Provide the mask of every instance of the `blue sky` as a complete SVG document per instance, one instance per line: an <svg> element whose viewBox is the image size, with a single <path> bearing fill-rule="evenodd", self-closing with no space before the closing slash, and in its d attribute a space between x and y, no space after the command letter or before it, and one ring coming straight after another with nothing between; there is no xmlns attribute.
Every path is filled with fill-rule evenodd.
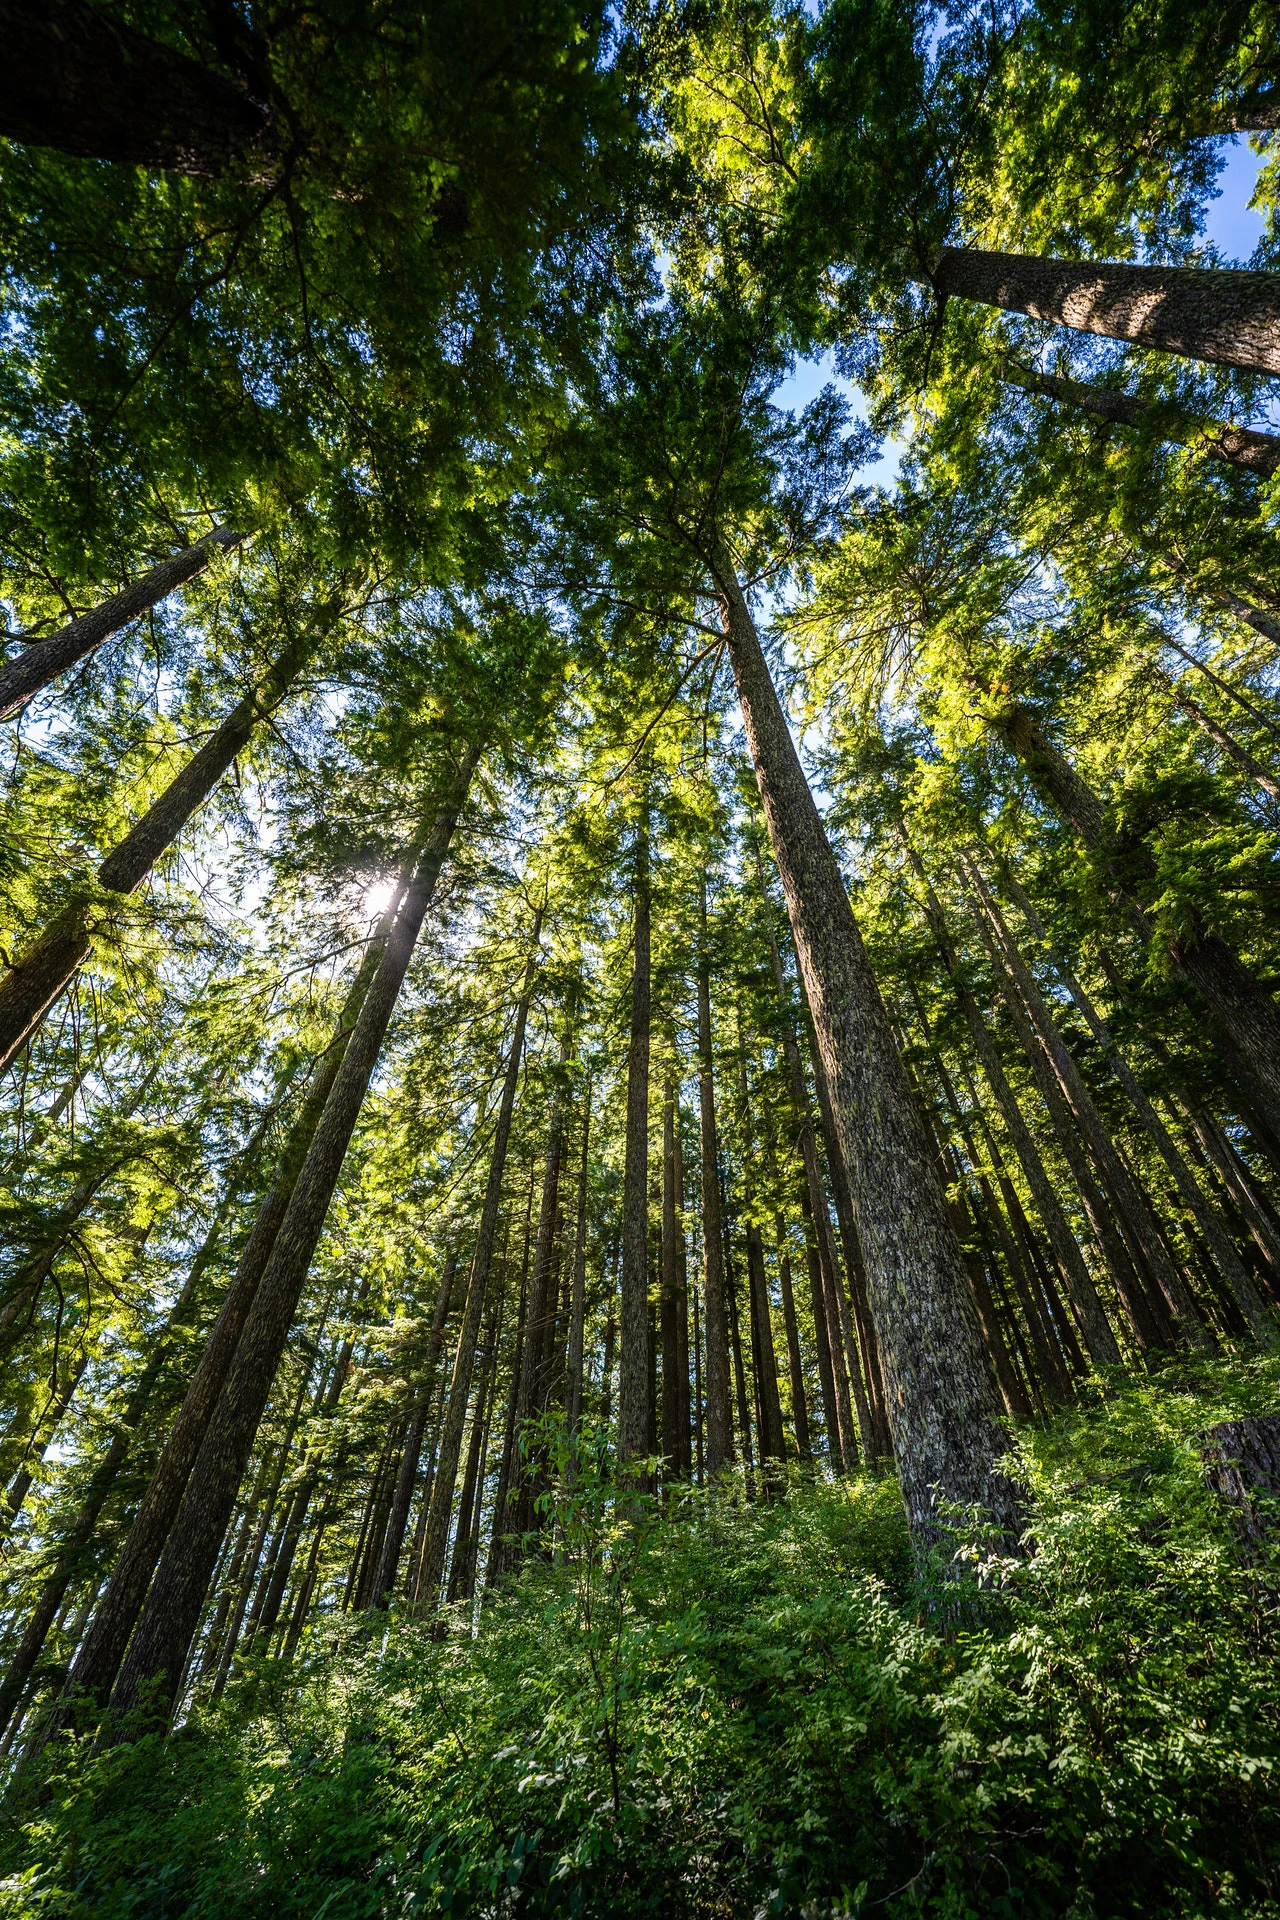
<svg viewBox="0 0 1280 1920"><path fill-rule="evenodd" d="M1260 214L1248 206L1264 157L1253 151L1242 138L1232 140L1218 182L1219 196L1209 203L1204 222L1204 234L1230 260L1246 261L1261 238L1264 224ZM865 413L858 390L836 374L831 353L797 363L793 373L774 393L775 404L796 410L803 408L828 381L848 397L855 413ZM891 485L898 468L897 444L888 441L879 459L861 470L859 480Z"/></svg>

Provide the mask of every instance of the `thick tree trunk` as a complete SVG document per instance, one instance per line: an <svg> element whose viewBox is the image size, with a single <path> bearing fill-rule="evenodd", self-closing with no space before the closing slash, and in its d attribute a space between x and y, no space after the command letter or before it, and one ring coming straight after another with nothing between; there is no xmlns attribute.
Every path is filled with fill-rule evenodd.
<svg viewBox="0 0 1280 1920"><path fill-rule="evenodd" d="M622 1463L646 1455L648 1439L649 1334L648 1329L648 1122L650 1025L651 905L649 799L646 789L637 817L633 890L634 918L634 948L628 1064L623 1208L617 1456Z"/></svg>
<svg viewBox="0 0 1280 1920"><path fill-rule="evenodd" d="M1199 928L1170 941L1170 957L1175 968L1207 1007L1215 1025L1219 1051L1246 1096L1256 1105L1273 1134L1280 1137L1280 1010L1274 996L1218 935ZM1013 706L991 722L1021 762L1041 797L1073 827L1085 846L1103 859L1114 882L1117 900L1127 911L1141 937L1150 938L1150 926L1141 906L1130 891L1130 874L1136 862L1145 871L1141 856L1131 853L1124 873L1116 865L1106 847L1104 812L1099 800L1025 707Z"/></svg>
<svg viewBox="0 0 1280 1920"><path fill-rule="evenodd" d="M1223 1501L1236 1511L1245 1556L1251 1560L1267 1550L1274 1540L1277 1526L1277 1508L1280 1503L1280 1414L1221 1422L1207 1432L1203 1448L1207 1482Z"/></svg>
<svg viewBox="0 0 1280 1920"><path fill-rule="evenodd" d="M417 1604L435 1607L444 1573L453 1498L476 1350L493 1257L512 1121L523 1056L527 1019L537 972L543 909L540 905L535 915L525 976L517 1010L496 1127L488 1177L474 1249L438 1451L438 1457L416 1583Z"/></svg>
<svg viewBox="0 0 1280 1920"><path fill-rule="evenodd" d="M136 582L54 633L30 643L24 651L0 667L0 720L20 711L38 691L97 649L102 643L204 570L217 552L239 546L245 536L221 526L201 540L158 564Z"/></svg>
<svg viewBox="0 0 1280 1920"><path fill-rule="evenodd" d="M1039 914L1016 878L1005 869L1004 879L1015 902L1037 937L1050 951L1055 968L1120 1082L1173 1179L1181 1200L1191 1213L1223 1277L1255 1338L1264 1346L1274 1346L1278 1340L1274 1318L1244 1266L1226 1228L1208 1200L1120 1050L1116 1046L1099 1013L1062 954L1054 946Z"/></svg>
<svg viewBox="0 0 1280 1920"><path fill-rule="evenodd" d="M270 109L246 88L79 0L2 0L0 22L6 56L0 93L0 134L19 143L53 148L73 157L113 161L196 176L217 177L239 162L265 135Z"/></svg>
<svg viewBox="0 0 1280 1920"><path fill-rule="evenodd" d="M431 832L392 927L260 1281L231 1366L209 1424L113 1697L122 1713L138 1703L140 1686L154 1679L158 1701L169 1702L178 1683L225 1529L349 1144L413 950L481 750L478 745L467 750L452 779L450 795Z"/></svg>
<svg viewBox="0 0 1280 1920"><path fill-rule="evenodd" d="M1049 322L1213 363L1280 374L1280 275L1261 271L1078 261L966 248L946 248L932 272L932 284L940 299L958 297L1025 314Z"/></svg>
<svg viewBox="0 0 1280 1920"><path fill-rule="evenodd" d="M456 1256L450 1255L444 1263L426 1348L384 1540L372 1598L374 1606L386 1606L395 1587L407 1524L420 1463L422 1444L431 1407L456 1273Z"/></svg>
<svg viewBox="0 0 1280 1920"><path fill-rule="evenodd" d="M69 1677L69 1689L104 1704L116 1676L236 1350L261 1279L365 999L381 961L405 881L402 876L392 905L384 916L353 981L329 1046L317 1065L285 1147L273 1186L261 1205L216 1322L140 1506L116 1562Z"/></svg>
<svg viewBox="0 0 1280 1920"><path fill-rule="evenodd" d="M710 993L710 963L707 934L705 871L700 879L700 937L697 980L701 1203L703 1242L703 1278L706 1339L705 1379L706 1393L705 1418L706 1472L712 1478L733 1461L729 1339L722 1213L720 1203L718 1130L716 1121Z"/></svg>
<svg viewBox="0 0 1280 1920"><path fill-rule="evenodd" d="M1203 456L1238 466L1267 479L1280 469L1280 436L1218 422L1206 423L1113 389L1048 375L1006 361L1003 375L1006 381L1036 395L1068 402L1108 421L1137 427L1153 416L1159 417L1163 438L1185 444Z"/></svg>
<svg viewBox="0 0 1280 1920"><path fill-rule="evenodd" d="M91 951L95 933L110 926L117 907L99 894L128 896L138 889L156 861L206 800L249 741L260 719L277 707L321 641L323 623L316 622L295 638L261 681L236 706L99 867L93 887L76 893L0 981L0 1071L12 1060Z"/></svg>
<svg viewBox="0 0 1280 1920"><path fill-rule="evenodd" d="M983 1508L1011 1535L1018 1529L1019 1498L997 1465L1007 1450L1003 1411L931 1153L855 923L841 874L805 778L740 585L723 549L713 561L743 718L851 1183L888 1399L894 1450L913 1540L923 1551L940 1538L937 1498Z"/></svg>

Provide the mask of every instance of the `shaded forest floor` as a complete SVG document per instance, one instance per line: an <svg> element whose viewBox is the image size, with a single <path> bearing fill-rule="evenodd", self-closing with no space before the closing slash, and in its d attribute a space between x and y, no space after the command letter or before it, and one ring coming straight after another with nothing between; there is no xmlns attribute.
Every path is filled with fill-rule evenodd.
<svg viewBox="0 0 1280 1920"><path fill-rule="evenodd" d="M1019 1437L1036 1550L994 1588L973 1574L956 1624L920 1605L892 1481L793 1482L785 1501L699 1495L618 1521L603 1451L549 1514L559 1546L486 1607L480 1632L435 1640L419 1622L351 1619L319 1627L302 1663L249 1662L218 1706L197 1711L178 1734L94 1754L88 1738L59 1752L47 1779L11 1790L0 1841L0 1915L306 1917L311 1920L418 1914L711 1915L1274 1915L1280 1895L1280 1556L1250 1566L1203 1480L1197 1437L1216 1419L1280 1408L1280 1361L1185 1363Z"/></svg>

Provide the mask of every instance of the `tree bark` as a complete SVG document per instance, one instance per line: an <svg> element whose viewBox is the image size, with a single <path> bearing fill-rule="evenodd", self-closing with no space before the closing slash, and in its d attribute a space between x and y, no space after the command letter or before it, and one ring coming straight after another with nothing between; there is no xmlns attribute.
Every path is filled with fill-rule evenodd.
<svg viewBox="0 0 1280 1920"><path fill-rule="evenodd" d="M366 997L381 960L407 875L403 877L355 976L329 1046L318 1063L283 1152L274 1183L262 1204L200 1361L69 1676L69 1689L104 1704L114 1681L230 1367L264 1271Z"/></svg>
<svg viewBox="0 0 1280 1920"><path fill-rule="evenodd" d="M793 1425L798 1460L808 1463L812 1458L812 1446L797 1318L794 1299L793 1279L789 1255L785 1250L785 1230L780 1218L777 1224L779 1246L779 1277L788 1359Z"/></svg>
<svg viewBox="0 0 1280 1920"><path fill-rule="evenodd" d="M171 1703L237 1491L372 1073L482 748L476 744L465 751L451 781L450 794L430 834L390 932L264 1270L231 1365L205 1435L113 1696L119 1712L136 1706L143 1683L155 1681L157 1702Z"/></svg>
<svg viewBox="0 0 1280 1920"><path fill-rule="evenodd" d="M571 1441L577 1436L581 1420L583 1395L588 1176L592 1094L591 1080L588 1076L583 1096L583 1127L577 1191L567 1367L567 1425Z"/></svg>
<svg viewBox="0 0 1280 1920"><path fill-rule="evenodd" d="M634 950L628 1064L623 1209L617 1456L621 1463L642 1457L647 1452L649 1359L648 1312L648 1130L651 940L651 901L649 800L647 787L638 809L634 862Z"/></svg>
<svg viewBox="0 0 1280 1920"><path fill-rule="evenodd" d="M100 894L127 896L136 891L156 861L202 805L248 743L260 719L277 707L322 640L323 622L315 622L294 638L262 680L242 699L100 865L93 887L80 888L0 981L0 1071L11 1062L91 951L94 934L111 926L118 905Z"/></svg>
<svg viewBox="0 0 1280 1920"><path fill-rule="evenodd" d="M918 1549L929 1550L943 1531L936 1500L979 1506L1012 1537L1019 1524L1019 1497L997 1464L1007 1451L1003 1411L931 1153L848 900L844 882L805 778L743 594L724 549L715 555L714 569L745 726L850 1180L886 1385L894 1449L912 1536Z"/></svg>
<svg viewBox="0 0 1280 1920"><path fill-rule="evenodd" d="M678 1171L676 1090L673 1065L665 1076L663 1094L663 1125L661 1263L662 1440L661 1448L670 1476L681 1477L687 1473L688 1436L687 1369L682 1381L679 1324L683 1223ZM670 1043L674 1054L674 1032Z"/></svg>
<svg viewBox="0 0 1280 1920"><path fill-rule="evenodd" d="M561 1078L554 1085L550 1104L544 1174L517 1389L514 1452L512 1458L514 1497L511 1532L521 1538L532 1533L535 1526L535 1499L542 1476L542 1460L521 1456L529 1425L541 1412L554 1329L556 1302L556 1240L560 1208L560 1185L565 1135L565 1087ZM572 1053L571 1035L562 1036L559 1065L563 1076Z"/></svg>
<svg viewBox="0 0 1280 1920"><path fill-rule="evenodd" d="M706 1394L705 1417L706 1472L712 1478L732 1462L734 1457L730 1392L730 1350L722 1215L720 1201L718 1128L716 1120L710 994L710 960L707 937L706 882L704 870L700 882L700 936L697 979L701 1201L704 1258L703 1275L706 1340Z"/></svg>
<svg viewBox="0 0 1280 1920"><path fill-rule="evenodd" d="M1280 780L1266 770L1240 742L1216 721L1184 690L1171 681L1170 689L1175 705L1188 715L1225 756L1274 801L1280 801Z"/></svg>
<svg viewBox="0 0 1280 1920"><path fill-rule="evenodd" d="M444 1263L423 1363L374 1586L372 1605L386 1606L394 1589L421 1456L422 1444L434 1394L436 1375L445 1335L445 1326L452 1298L457 1257L450 1255Z"/></svg>
<svg viewBox="0 0 1280 1920"><path fill-rule="evenodd" d="M97 649L106 640L203 571L217 552L241 545L244 535L220 526L199 541L164 560L137 581L56 632L30 643L17 657L0 666L0 720L19 712L39 691Z"/></svg>
<svg viewBox="0 0 1280 1920"><path fill-rule="evenodd" d="M1070 403L1108 421L1137 427L1150 418L1159 417L1163 438L1185 444L1202 456L1235 465L1267 479L1280 470L1280 436L1218 422L1207 423L1108 387L1103 387L1052 376L1006 361L1003 376L1008 383L1041 396Z"/></svg>
<svg viewBox="0 0 1280 1920"><path fill-rule="evenodd" d="M213 178L229 170L264 138L270 108L245 87L79 0L2 0L0 22L6 55L0 94L0 134L19 143L52 148L73 157L111 161Z"/></svg>
<svg viewBox="0 0 1280 1920"><path fill-rule="evenodd" d="M1022 313L1041 320L1209 362L1280 374L1280 275L1261 271L1064 260L1042 256L949 247L944 250L930 278L940 299L958 297Z"/></svg>
<svg viewBox="0 0 1280 1920"><path fill-rule="evenodd" d="M1197 926L1169 942L1171 963L1208 1009L1214 1024L1219 1052L1244 1093L1256 1106L1274 1135L1280 1137L1280 1010L1273 995L1218 935ZM1140 938L1151 938L1150 922L1131 888L1131 871L1136 870L1140 883L1149 875L1142 849L1130 850L1126 870L1119 866L1107 844L1102 803L1025 707L1014 704L991 722L1023 765L1042 799L1072 826L1087 849L1101 859L1114 885L1116 899L1127 911Z"/></svg>
<svg viewBox="0 0 1280 1920"><path fill-rule="evenodd" d="M436 1469L416 1582L417 1603L435 1609L443 1579L454 1491L478 1338L493 1257L513 1115L523 1057L527 1019L537 973L543 909L536 910L521 997L518 1005L497 1120L486 1188L476 1239L438 1449Z"/></svg>
<svg viewBox="0 0 1280 1920"><path fill-rule="evenodd" d="M1092 1002L1062 954L1054 946L1040 916L1019 882L1006 868L1003 878L1014 900L1038 939L1049 949L1055 968L1115 1073L1175 1183L1179 1196L1194 1218L1223 1277L1255 1338L1266 1347L1274 1346L1278 1340L1274 1318L1245 1267L1223 1223L1202 1190Z"/></svg>

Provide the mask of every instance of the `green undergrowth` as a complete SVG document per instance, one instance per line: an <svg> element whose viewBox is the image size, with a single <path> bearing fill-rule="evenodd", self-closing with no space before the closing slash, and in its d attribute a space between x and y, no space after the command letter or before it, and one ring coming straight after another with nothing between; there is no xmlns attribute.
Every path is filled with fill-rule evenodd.
<svg viewBox="0 0 1280 1920"><path fill-rule="evenodd" d="M0 1914L339 1920L398 1915L1274 1915L1280 1903L1278 1561L1250 1559L1203 1481L1198 1439L1213 1420L1280 1408L1280 1364L1257 1361L1186 1364L1018 1437L1019 1470L1029 1490L1030 1554L993 1572L975 1554L958 1618L921 1609L892 1481L792 1482L785 1499L750 1504L739 1489L656 1509L632 1497L620 1510L599 1448L551 1513L558 1545L486 1609L478 1632L437 1639L411 1620L323 1624L302 1664L250 1664L216 1710L197 1711L178 1734L96 1752L70 1736L36 1778L10 1789L1 1862Z"/></svg>

